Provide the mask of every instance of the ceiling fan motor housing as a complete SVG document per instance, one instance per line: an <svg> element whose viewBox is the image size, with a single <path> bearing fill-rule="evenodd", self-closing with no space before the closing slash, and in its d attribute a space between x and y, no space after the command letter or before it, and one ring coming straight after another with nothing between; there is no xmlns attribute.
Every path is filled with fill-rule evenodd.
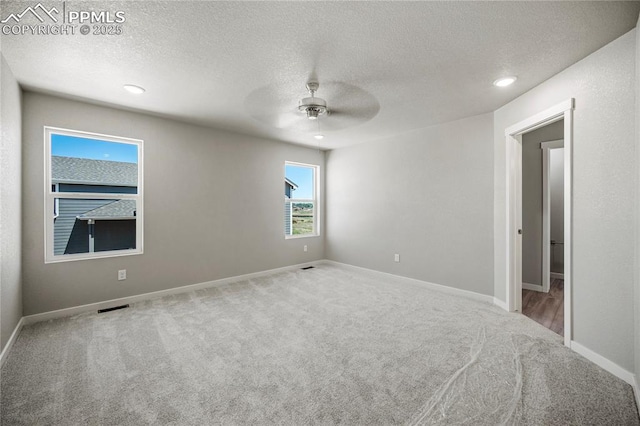
<svg viewBox="0 0 640 426"><path fill-rule="evenodd" d="M327 105L325 100L321 98L316 98L314 95L315 91L319 88L319 83L315 82L309 82L306 86L310 93L311 97L304 98L300 101L298 109L302 112L305 112L309 120L313 120L317 119L319 115L327 114L328 110Z"/></svg>
<svg viewBox="0 0 640 426"><path fill-rule="evenodd" d="M322 115L327 113L326 101L320 98L312 97L308 97L301 100L298 109L302 112L306 112L308 119L317 119L319 115Z"/></svg>

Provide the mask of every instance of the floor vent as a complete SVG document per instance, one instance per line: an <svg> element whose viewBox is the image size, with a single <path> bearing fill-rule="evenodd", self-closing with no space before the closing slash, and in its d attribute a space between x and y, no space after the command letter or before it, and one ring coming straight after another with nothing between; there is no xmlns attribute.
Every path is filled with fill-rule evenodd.
<svg viewBox="0 0 640 426"><path fill-rule="evenodd" d="M314 268L316 267L312 266L309 266L301 268L301 270L315 269Z"/></svg>
<svg viewBox="0 0 640 426"><path fill-rule="evenodd" d="M116 310L127 308L129 307L129 304L124 304L126 305L122 305L109 308L102 309L98 310L98 313L104 313Z"/></svg>

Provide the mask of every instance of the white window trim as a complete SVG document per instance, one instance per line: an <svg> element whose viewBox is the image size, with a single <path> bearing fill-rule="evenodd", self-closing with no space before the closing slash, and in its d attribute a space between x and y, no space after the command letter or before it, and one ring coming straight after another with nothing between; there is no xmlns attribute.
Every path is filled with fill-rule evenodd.
<svg viewBox="0 0 640 426"><path fill-rule="evenodd" d="M285 202L296 203L314 203L314 216L313 221L314 227L313 232L308 234L288 235L285 234L285 239L294 239L316 237L320 236L321 229L320 225L321 213L319 198L320 192L319 181L320 183L320 167L319 165L296 162L286 161L283 168L284 178L286 178L286 165L312 168L314 172L313 193L313 199L304 199L292 197L287 199L285 195Z"/></svg>
<svg viewBox="0 0 640 426"><path fill-rule="evenodd" d="M143 220L144 216L143 195L143 140L95 133L60 128L49 126L44 126L44 179L45 183L44 206L44 259L45 263L52 263L143 254ZM101 193L93 193L53 192L51 174L51 134L57 134L111 142L131 144L137 146L138 156L138 177L137 194ZM58 255L54 255L54 232L53 209L56 198L99 199L131 199L136 201L136 248L134 249Z"/></svg>

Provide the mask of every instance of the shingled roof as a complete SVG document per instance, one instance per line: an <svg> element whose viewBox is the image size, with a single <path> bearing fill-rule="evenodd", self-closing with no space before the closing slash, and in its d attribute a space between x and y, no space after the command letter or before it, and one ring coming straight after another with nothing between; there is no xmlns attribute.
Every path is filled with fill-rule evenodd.
<svg viewBox="0 0 640 426"><path fill-rule="evenodd" d="M289 179L285 177L285 183L289 184L292 188L294 190L298 188L298 185L294 183L294 182Z"/></svg>
<svg viewBox="0 0 640 426"><path fill-rule="evenodd" d="M134 200L124 199L126 200L118 200L113 202L89 211L76 217L85 220L92 219L96 220L121 219L135 218L136 214L136 201Z"/></svg>
<svg viewBox="0 0 640 426"><path fill-rule="evenodd" d="M69 183L99 185L124 186L137 186L138 171L137 164L133 163L99 160L58 156L52 156L52 183Z"/></svg>

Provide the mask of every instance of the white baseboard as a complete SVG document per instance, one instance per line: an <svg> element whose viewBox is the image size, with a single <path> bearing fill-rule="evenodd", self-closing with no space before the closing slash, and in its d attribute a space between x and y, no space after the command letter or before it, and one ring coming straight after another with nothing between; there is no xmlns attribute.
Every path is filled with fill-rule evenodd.
<svg viewBox="0 0 640 426"><path fill-rule="evenodd" d="M527 283L523 282L522 284L522 288L528 290L540 292L543 292L543 288L542 285Z"/></svg>
<svg viewBox="0 0 640 426"><path fill-rule="evenodd" d="M626 370L613 362L580 344L572 340L571 343L570 348L584 357L620 379L631 385L636 393L636 399L637 397L637 387L635 374Z"/></svg>
<svg viewBox="0 0 640 426"><path fill-rule="evenodd" d="M332 264L356 270L372 273L386 275L398 279L428 287L434 290L440 291L445 293L452 294L492 304L494 300L493 296L486 295L470 291L439 284L429 282L417 279L402 276L361 267L342 263L331 260L326 260L322 262L328 264Z"/></svg>
<svg viewBox="0 0 640 426"><path fill-rule="evenodd" d="M200 283L178 287L115 299L52 311L26 316L22 318L21 322L25 325L33 323L71 316L87 312L94 312L98 310L125 304L130 304L170 295L174 295L227 284L238 281L270 275L275 273L294 270L306 266L318 265L323 262L323 259L302 264L293 265L279 268L231 277Z"/></svg>
<svg viewBox="0 0 640 426"><path fill-rule="evenodd" d="M19 321L11 335L4 348L0 354L0 369L8 357L8 354L16 340L23 326L24 322L24 317L19 320Z"/></svg>
<svg viewBox="0 0 640 426"><path fill-rule="evenodd" d="M493 300L493 304L497 306L506 311L509 311L508 307L506 302L494 297Z"/></svg>
<svg viewBox="0 0 640 426"><path fill-rule="evenodd" d="M635 382L633 386L633 388L636 400L637 409L640 411L640 381L639 383L640 378L636 375L634 375L635 377Z"/></svg>
<svg viewBox="0 0 640 426"><path fill-rule="evenodd" d="M564 275L565 274L561 273L550 272L550 278L553 279L560 279L564 280Z"/></svg>

